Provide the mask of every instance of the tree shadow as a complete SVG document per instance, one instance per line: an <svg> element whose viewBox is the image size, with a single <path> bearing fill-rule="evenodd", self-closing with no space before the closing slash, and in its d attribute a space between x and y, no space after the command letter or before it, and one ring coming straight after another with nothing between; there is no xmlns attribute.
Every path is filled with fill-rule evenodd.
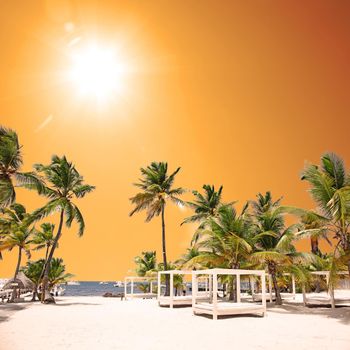
<svg viewBox="0 0 350 350"><path fill-rule="evenodd" d="M246 317L251 318L263 318L263 316L256 314L252 314L246 313L248 314L241 314L223 315L218 315L217 320L230 319L238 319L243 317L246 318ZM195 316L197 316L213 320L213 316L209 314L200 313L202 314L196 313Z"/></svg>
<svg viewBox="0 0 350 350"><path fill-rule="evenodd" d="M25 309L29 306L29 303L24 302L22 303L10 303L0 304L0 323L8 321L14 313Z"/></svg>
<svg viewBox="0 0 350 350"><path fill-rule="evenodd" d="M350 325L350 307L345 305L341 306L338 306L334 309L331 308L324 305L320 306L304 307L306 306L300 305L283 304L285 305L268 305L268 313L290 314L303 315L313 315L322 316L329 319L334 319L346 325Z"/></svg>
<svg viewBox="0 0 350 350"><path fill-rule="evenodd" d="M174 310L175 308L177 309L192 308L192 305L188 304L190 305L173 305ZM170 309L170 306L168 305L160 305L161 308L166 308Z"/></svg>

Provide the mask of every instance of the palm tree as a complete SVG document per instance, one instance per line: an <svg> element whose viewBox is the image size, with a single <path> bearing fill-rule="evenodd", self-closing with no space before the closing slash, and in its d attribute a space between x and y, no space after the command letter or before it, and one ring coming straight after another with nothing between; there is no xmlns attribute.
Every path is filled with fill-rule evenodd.
<svg viewBox="0 0 350 350"><path fill-rule="evenodd" d="M149 166L140 169L141 173L141 179L134 185L142 190L130 199L131 203L136 207L130 212L130 216L131 216L140 211L146 210L146 222L150 221L155 217L161 215L162 233L162 251L164 270L167 270L166 238L165 223L165 209L167 201L171 201L177 205L184 205L183 201L179 198L185 191L182 187L173 188L175 177L180 170L178 167L172 174L168 175L168 164L163 162L152 162ZM169 277L166 280L166 293L168 296L169 290Z"/></svg>
<svg viewBox="0 0 350 350"><path fill-rule="evenodd" d="M185 203L194 210L195 214L187 218L183 221L181 225L185 223L200 222L204 221L210 217L216 217L218 214L218 210L221 204L221 201L223 186L220 186L219 190L215 192L215 186L203 185L204 193L203 195L197 191L191 191L195 197L194 201Z"/></svg>
<svg viewBox="0 0 350 350"><path fill-rule="evenodd" d="M48 255L44 270L42 284L42 301L46 303L55 303L54 298L50 295L48 286L51 263L56 248L60 238L61 238L64 221L67 228L71 227L74 220L78 223L78 235L82 237L85 227L85 223L81 212L76 204L71 201L75 198L82 198L87 194L93 191L95 187L84 183L84 179L78 172L73 164L67 160L65 156L61 157L54 155L49 165L37 164L33 167L42 175L45 183L40 194L49 198L49 202L41 208L37 209L33 214L36 220L40 220L55 212L59 211L59 222L57 232L52 246Z"/></svg>
<svg viewBox="0 0 350 350"><path fill-rule="evenodd" d="M156 251L145 251L147 252L142 252L142 256L136 256L134 260L137 266L136 268L136 272L138 276L142 276L142 277L147 275L147 273L153 272L157 270L156 255Z"/></svg>
<svg viewBox="0 0 350 350"><path fill-rule="evenodd" d="M21 204L15 203L9 208L3 209L4 217L1 218L2 228L2 239L0 243L0 250L11 250L17 247L18 249L18 257L14 275L14 279L16 278L19 271L20 266L22 257L23 250L29 259L30 257L30 251L31 235L35 232L35 228L30 228L30 220L28 220L30 216L26 211L25 207Z"/></svg>
<svg viewBox="0 0 350 350"><path fill-rule="evenodd" d="M64 263L63 265L63 259L61 258L53 258L51 261L50 267L49 280L49 290L50 290L58 284L60 284L64 283L68 280L74 276L75 275L66 272L66 267Z"/></svg>
<svg viewBox="0 0 350 350"><path fill-rule="evenodd" d="M331 246L331 243L327 236L328 232L325 223L324 219L313 212L308 212L301 216L300 221L303 227L305 232L310 236L310 243L311 253L312 253L321 257L322 253L319 247L319 240L324 238Z"/></svg>
<svg viewBox="0 0 350 350"><path fill-rule="evenodd" d="M207 267L217 267L233 269L237 269L247 264L249 255L252 250L250 232L250 221L246 214L247 206L246 204L239 216L232 204L222 205L218 210L217 218L209 218L206 222L206 230L202 231L200 240L196 244L199 254L191 259L186 265L202 264ZM230 287L230 298L232 301L235 297L235 287L232 279L229 279Z"/></svg>
<svg viewBox="0 0 350 350"><path fill-rule="evenodd" d="M45 264L45 260L44 259L40 259L40 260L34 262L30 261L28 261L26 265L23 269L24 274L34 283L33 295L32 296L32 301L36 301L36 297L38 296L38 287L41 281L42 276L42 272Z"/></svg>
<svg viewBox="0 0 350 350"><path fill-rule="evenodd" d="M350 233L349 229L350 221L350 174L347 174L343 160L335 154L331 153L326 153L321 158L321 165L307 165L302 174L302 180L306 180L311 186L309 192L316 203L323 216L327 218L327 227L329 231L333 233L337 243L335 247L335 254L343 254L346 256L350 256ZM347 265L350 278L350 258L348 258Z"/></svg>
<svg viewBox="0 0 350 350"><path fill-rule="evenodd" d="M34 283L34 287L32 301L35 301L38 294L38 288L40 284L42 277L42 272L45 265L45 259L41 259L34 262L28 261L26 265L23 269L24 274ZM64 283L74 275L65 272L65 266L63 263L63 259L59 258L52 258L51 263L49 277L49 289L51 290L55 285L59 284Z"/></svg>
<svg viewBox="0 0 350 350"><path fill-rule="evenodd" d="M0 207L5 207L10 205L15 202L16 197L15 186L28 185L35 186L40 191L42 188L41 179L33 172L20 172L23 162L21 148L18 138L17 133L13 130L2 127L0 127Z"/></svg>
<svg viewBox="0 0 350 350"><path fill-rule="evenodd" d="M200 255L200 252L196 246L193 246L189 248L188 247L185 253L175 262L175 264L182 268L186 268L187 267L191 260L192 262L194 258ZM192 263L191 267L195 269L199 268L202 266L198 264L197 265Z"/></svg>
<svg viewBox="0 0 350 350"><path fill-rule="evenodd" d="M15 248L18 248L18 257L14 275L14 279L16 279L20 268L22 257L22 252L26 253L28 260L31 256L30 249L31 237L35 230L33 227L30 227L30 214L27 213L25 208L22 204L15 203L9 208L5 208L3 211L5 217L1 218L2 228L2 239L0 242L0 251L7 250L11 251ZM15 300L16 291L16 287L11 296L11 301Z"/></svg>
<svg viewBox="0 0 350 350"><path fill-rule="evenodd" d="M319 247L319 242L321 238L327 241L329 245L333 245L332 244L328 237L328 225L327 227L328 220L327 218L319 214L314 211L290 206L281 206L278 211L285 214L291 214L296 216L300 219L300 223L302 228L298 235L310 238L311 253L316 254L314 255L322 256L322 253Z"/></svg>
<svg viewBox="0 0 350 350"><path fill-rule="evenodd" d="M278 274L289 269L294 265L304 262L312 257L305 253L298 253L293 245L293 241L298 238L298 230L301 226L297 223L286 228L283 215L280 209L280 199L274 202L270 192L266 192L265 196L259 193L256 201L251 201L252 209L252 218L254 221L254 253L251 254L250 259L253 263L266 267L271 277L276 298L276 304L281 305L282 301L277 279Z"/></svg>
<svg viewBox="0 0 350 350"><path fill-rule="evenodd" d="M50 223L43 223L39 226L41 227L41 231L36 231L36 232L32 240L32 244L35 244L36 246L35 250L40 250L45 248L45 261L47 260L48 254L51 247L53 246L55 237L54 234L55 225Z"/></svg>

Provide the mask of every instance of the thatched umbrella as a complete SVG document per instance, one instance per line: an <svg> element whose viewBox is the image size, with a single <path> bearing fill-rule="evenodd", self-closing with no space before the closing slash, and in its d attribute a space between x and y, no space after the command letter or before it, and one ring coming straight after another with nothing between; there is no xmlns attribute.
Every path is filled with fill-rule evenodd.
<svg viewBox="0 0 350 350"><path fill-rule="evenodd" d="M7 289L33 290L35 286L33 282L27 277L25 275L23 272L19 272L17 275L16 279L13 278L7 281L5 285L3 287L4 290Z"/></svg>

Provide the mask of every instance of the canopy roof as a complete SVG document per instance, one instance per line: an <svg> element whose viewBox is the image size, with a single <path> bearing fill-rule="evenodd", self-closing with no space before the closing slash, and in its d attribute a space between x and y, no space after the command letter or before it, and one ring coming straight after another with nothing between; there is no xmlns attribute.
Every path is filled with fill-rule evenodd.
<svg viewBox="0 0 350 350"><path fill-rule="evenodd" d="M233 269L213 268L215 269L197 270L193 270L192 273L197 275L200 274L207 274L226 275L265 275L265 271L263 270L249 270L237 269Z"/></svg>
<svg viewBox="0 0 350 350"><path fill-rule="evenodd" d="M28 277L27 278L23 272L19 272L16 279L13 278L7 281L5 285L3 287L4 291L6 289L13 289L15 288L32 290L34 288L34 284Z"/></svg>

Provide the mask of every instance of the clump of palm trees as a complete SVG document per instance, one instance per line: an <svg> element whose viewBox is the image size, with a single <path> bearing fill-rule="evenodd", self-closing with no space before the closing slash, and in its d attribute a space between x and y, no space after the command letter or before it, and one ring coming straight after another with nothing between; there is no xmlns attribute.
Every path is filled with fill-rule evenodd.
<svg viewBox="0 0 350 350"><path fill-rule="evenodd" d="M54 258L54 255L65 227L69 229L74 221L78 224L78 235L82 236L85 229L85 224L83 216L75 202L75 200L83 197L94 190L94 186L86 184L73 163L69 162L65 156L61 157L53 155L50 163L46 165L42 164L35 164L32 172L22 172L21 168L23 164L22 153L22 147L19 143L16 132L0 126L0 251L18 249L18 260L14 275L15 279L19 271L23 252L30 258L31 249L39 250L45 248L45 258L35 262L29 262L24 270L36 286L36 293L39 283L41 288L41 302L46 303L55 303L54 297L50 293L52 286L71 276L65 272L65 267L62 259ZM31 213L27 212L24 206L16 202L16 187L22 187L36 192L48 200L45 204ZM42 221L44 218L58 213L59 217L57 228L51 223ZM37 222L41 222L40 229L36 227Z"/></svg>
<svg viewBox="0 0 350 350"><path fill-rule="evenodd" d="M332 153L328 153L322 156L320 165L307 165L302 173L301 179L310 183L310 193L315 202L315 210L310 210L282 205L280 199L274 200L270 192L258 193L255 200L248 200L241 211L237 211L235 202L224 203L222 199L223 186L216 191L214 186L203 185L203 193L192 191L194 199L186 202L179 197L186 192L180 187L173 189L172 185L180 168L169 176L167 175L168 163L153 163L149 166L141 169L141 183L134 184L142 190L131 198L131 203L135 206L131 214L143 210L147 211L146 222L161 214L162 233L163 269L171 269L166 257L164 208L168 200L191 208L195 212L180 224L193 223L198 224L187 252L176 263L177 268L211 268L215 267L228 268L261 268L266 270L271 277L277 304L281 304L282 300L280 291L284 273L293 274L302 286L303 291L311 285L310 272L318 265L326 266L331 272L329 289L334 285L337 278L337 271L346 269L350 272L350 174L346 172L344 163L340 157ZM309 253L298 252L294 243L306 237L310 238L311 249ZM231 300L235 298L235 284L228 278L225 282ZM318 244L320 239L325 239L329 244L330 252L326 254L321 252ZM298 219L293 225L286 226L285 215L292 215Z"/></svg>

